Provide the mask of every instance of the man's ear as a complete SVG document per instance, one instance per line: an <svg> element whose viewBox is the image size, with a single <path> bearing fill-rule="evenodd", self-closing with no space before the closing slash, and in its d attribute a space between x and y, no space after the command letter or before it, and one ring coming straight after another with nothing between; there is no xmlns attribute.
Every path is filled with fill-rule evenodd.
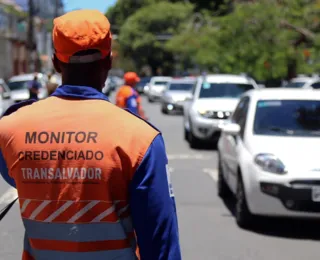
<svg viewBox="0 0 320 260"><path fill-rule="evenodd" d="M105 67L108 71L111 70L112 66L112 63L113 57L111 52L110 54L105 60Z"/></svg>
<svg viewBox="0 0 320 260"><path fill-rule="evenodd" d="M61 73L61 69L59 60L58 59L55 54L53 54L52 59L53 64L55 69L58 73Z"/></svg>

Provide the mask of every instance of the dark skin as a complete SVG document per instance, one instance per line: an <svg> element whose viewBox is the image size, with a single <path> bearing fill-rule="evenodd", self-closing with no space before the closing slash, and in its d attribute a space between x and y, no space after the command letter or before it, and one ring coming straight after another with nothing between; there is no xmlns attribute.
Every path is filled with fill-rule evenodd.
<svg viewBox="0 0 320 260"><path fill-rule="evenodd" d="M67 64L62 62L54 55L52 60L56 71L61 74L62 78L62 84L65 85L88 86L96 89L101 92L104 86L109 72L112 66L112 56L110 55L103 59L95 62L90 63L76 64Z"/></svg>

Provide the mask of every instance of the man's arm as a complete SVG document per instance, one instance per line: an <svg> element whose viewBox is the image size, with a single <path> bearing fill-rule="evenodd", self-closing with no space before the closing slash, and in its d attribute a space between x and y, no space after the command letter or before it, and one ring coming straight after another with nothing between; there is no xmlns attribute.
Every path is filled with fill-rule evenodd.
<svg viewBox="0 0 320 260"><path fill-rule="evenodd" d="M167 166L168 162L165 150L164 142L160 133L154 140L150 146L132 180L130 190L130 207L132 216L133 224L137 237L141 260L181 260L181 255L179 242L178 225L175 203L169 176L168 177Z"/></svg>

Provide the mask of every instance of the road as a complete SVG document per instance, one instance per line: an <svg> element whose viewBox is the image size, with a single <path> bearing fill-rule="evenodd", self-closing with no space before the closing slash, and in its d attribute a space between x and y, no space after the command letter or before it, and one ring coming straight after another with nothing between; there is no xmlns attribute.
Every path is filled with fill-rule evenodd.
<svg viewBox="0 0 320 260"><path fill-rule="evenodd" d="M232 213L233 202L224 202L217 197L216 186L217 173L216 169L217 161L217 154L214 149L192 150L183 139L182 116L166 116L161 114L159 104L149 104L144 100L144 106L151 121L155 125L162 131L165 140L170 166L174 191L176 198L179 221L181 246L184 260L267 260L271 259L288 260L315 259L319 258L319 249L320 231L318 222L303 221L275 220L267 219L263 220L257 229L249 231L239 229L235 223ZM6 217L0 224L0 260L21 259L21 255L23 236L23 228L18 211L18 205L15 205ZM4 181L0 181L0 209L7 203L14 198L15 194Z"/></svg>

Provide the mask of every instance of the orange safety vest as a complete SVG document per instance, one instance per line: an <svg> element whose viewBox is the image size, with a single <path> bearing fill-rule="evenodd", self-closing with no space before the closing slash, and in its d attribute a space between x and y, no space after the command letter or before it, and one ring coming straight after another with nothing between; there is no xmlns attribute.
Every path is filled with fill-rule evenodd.
<svg viewBox="0 0 320 260"><path fill-rule="evenodd" d="M132 87L125 85L121 87L120 87L117 93L116 98L116 105L121 108L125 109L129 109L132 112L136 114L144 119L146 118L141 104L141 98L137 91L132 88ZM130 101L134 101L135 105L134 106L130 106Z"/></svg>
<svg viewBox="0 0 320 260"><path fill-rule="evenodd" d="M82 259L84 252L87 259L137 259L137 242L132 226L128 198L129 184L144 155L158 132L141 120L103 100L78 100L52 96L46 99L21 108L11 115L0 120L0 147L7 165L10 175L14 180L18 191L21 214L26 231L23 256L23 260L40 259Z"/></svg>

